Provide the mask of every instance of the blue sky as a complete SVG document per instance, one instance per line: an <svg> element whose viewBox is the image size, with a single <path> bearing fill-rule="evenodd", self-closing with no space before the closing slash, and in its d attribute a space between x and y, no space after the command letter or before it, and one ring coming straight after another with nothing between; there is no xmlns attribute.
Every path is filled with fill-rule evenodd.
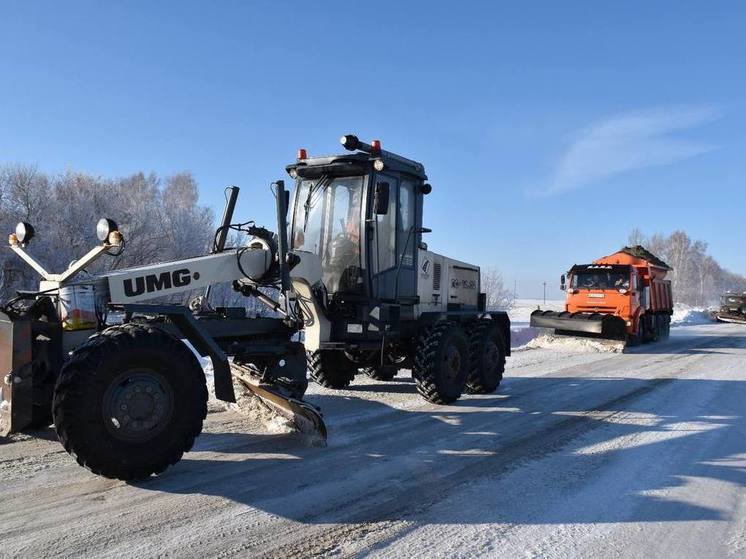
<svg viewBox="0 0 746 559"><path fill-rule="evenodd" d="M539 296L546 279L550 296L558 296L558 277L571 263L586 261L619 248L635 225L647 233L681 230L708 242L713 256L731 270L746 274L746 253L743 249L746 174L746 7L743 3L631 2L601 5L596 2L435 3L431 2L31 2L5 1L0 8L0 162L30 162L47 171L78 169L112 177L143 169L164 175L191 169L201 186L201 201L220 211L225 184L242 186L239 215L272 226L272 200L267 184L283 174L299 146L317 154L339 151L338 137L351 131L364 139L381 138L384 147L423 162L435 190L426 200L425 223L435 231L427 239L433 250L484 266L498 266L510 286L516 280L521 297Z"/></svg>

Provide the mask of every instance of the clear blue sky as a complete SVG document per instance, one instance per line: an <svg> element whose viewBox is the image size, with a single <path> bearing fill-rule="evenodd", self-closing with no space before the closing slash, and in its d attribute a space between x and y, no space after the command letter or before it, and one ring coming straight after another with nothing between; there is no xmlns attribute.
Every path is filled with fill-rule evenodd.
<svg viewBox="0 0 746 559"><path fill-rule="evenodd" d="M498 266L510 286L517 279L521 297L539 296L545 279L554 297L559 274L574 262L583 262L619 248L636 225L648 233L683 229L708 242L713 256L731 270L746 274L743 227L746 214L746 5L740 2L586 2L187 2L3 2L0 8L0 163L29 162L48 172L73 168L114 177L141 170L165 174L191 169L200 183L202 201L220 212L224 185L241 185L240 215L273 227L270 180L284 177L284 165L293 160L298 146L317 154L339 151L338 136L352 131L364 139L381 138L385 147L424 162L434 190L426 200L425 223L434 230L427 240L434 250L485 266Z"/></svg>

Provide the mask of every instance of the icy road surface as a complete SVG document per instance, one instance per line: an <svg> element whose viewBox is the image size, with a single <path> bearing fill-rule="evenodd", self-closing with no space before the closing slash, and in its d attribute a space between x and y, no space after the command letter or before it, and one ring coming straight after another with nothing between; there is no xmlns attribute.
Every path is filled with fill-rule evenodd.
<svg viewBox="0 0 746 559"><path fill-rule="evenodd" d="M378 383L359 377L350 391L334 392L313 387L309 399L323 408L329 425L329 446L324 449L306 447L297 435L270 434L235 412L212 412L193 452L160 477L132 485L99 478L78 467L47 431L37 438L20 437L1 446L0 557L310 557L314 556L431 557L745 557L746 549L746 327L716 323L676 328L670 341L638 348L624 354L571 344L518 351L509 361L508 375L498 395L465 397L455 406L438 407L422 402L407 376L393 383Z"/></svg>

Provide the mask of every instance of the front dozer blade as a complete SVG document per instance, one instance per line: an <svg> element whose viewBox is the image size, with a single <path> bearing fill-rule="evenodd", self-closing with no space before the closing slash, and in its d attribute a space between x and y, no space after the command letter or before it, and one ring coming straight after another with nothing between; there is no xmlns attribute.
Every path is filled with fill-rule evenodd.
<svg viewBox="0 0 746 559"><path fill-rule="evenodd" d="M327 439L327 430L321 412L314 406L305 401L282 394L279 390L262 383L253 375L236 367L232 367L232 373L243 385L264 403L292 422L299 432L316 437L321 446L325 446Z"/></svg>
<svg viewBox="0 0 746 559"><path fill-rule="evenodd" d="M32 425L33 401L33 380L31 334L31 320L12 320L6 313L0 313L0 370L2 374L0 381L0 436L5 436L22 430Z"/></svg>
<svg viewBox="0 0 746 559"><path fill-rule="evenodd" d="M62 362L61 332L59 324L30 318L14 317L4 312L0 312L0 437L25 430L45 427L52 423L51 409L54 384Z"/></svg>
<svg viewBox="0 0 746 559"><path fill-rule="evenodd" d="M626 326L624 320L617 316L599 313L578 313L547 311L535 310L530 316L530 327L554 329L557 335L569 335L586 336L606 339L621 340L626 340Z"/></svg>

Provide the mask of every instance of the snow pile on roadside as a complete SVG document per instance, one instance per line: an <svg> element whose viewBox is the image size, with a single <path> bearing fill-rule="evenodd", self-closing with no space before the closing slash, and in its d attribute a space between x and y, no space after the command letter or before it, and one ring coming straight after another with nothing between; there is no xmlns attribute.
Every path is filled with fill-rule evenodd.
<svg viewBox="0 0 746 559"><path fill-rule="evenodd" d="M545 310L559 311L564 310L565 300L547 300L545 305L543 299L517 299L508 311L509 316L512 324L528 324L530 320L530 316L532 312L538 309Z"/></svg>
<svg viewBox="0 0 746 559"><path fill-rule="evenodd" d="M523 346L522 349L551 349L558 352L581 353L619 353L623 351L624 347L624 341L598 339L567 336L558 336L550 334L543 334L536 337Z"/></svg>
<svg viewBox="0 0 746 559"><path fill-rule="evenodd" d="M542 334L543 330L541 329L529 327L523 327L521 328L511 328L511 348L516 348L524 346Z"/></svg>
<svg viewBox="0 0 746 559"><path fill-rule="evenodd" d="M511 348L524 346L542 333L542 329L532 328L529 326L531 313L537 309L546 310L560 311L564 310L565 301L561 300L547 300L545 305L543 299L517 299L514 303L512 308L508 312L511 323Z"/></svg>
<svg viewBox="0 0 746 559"><path fill-rule="evenodd" d="M676 304L671 319L672 326L681 326L703 324L711 323L712 321L709 310L702 308L693 307L682 304Z"/></svg>

